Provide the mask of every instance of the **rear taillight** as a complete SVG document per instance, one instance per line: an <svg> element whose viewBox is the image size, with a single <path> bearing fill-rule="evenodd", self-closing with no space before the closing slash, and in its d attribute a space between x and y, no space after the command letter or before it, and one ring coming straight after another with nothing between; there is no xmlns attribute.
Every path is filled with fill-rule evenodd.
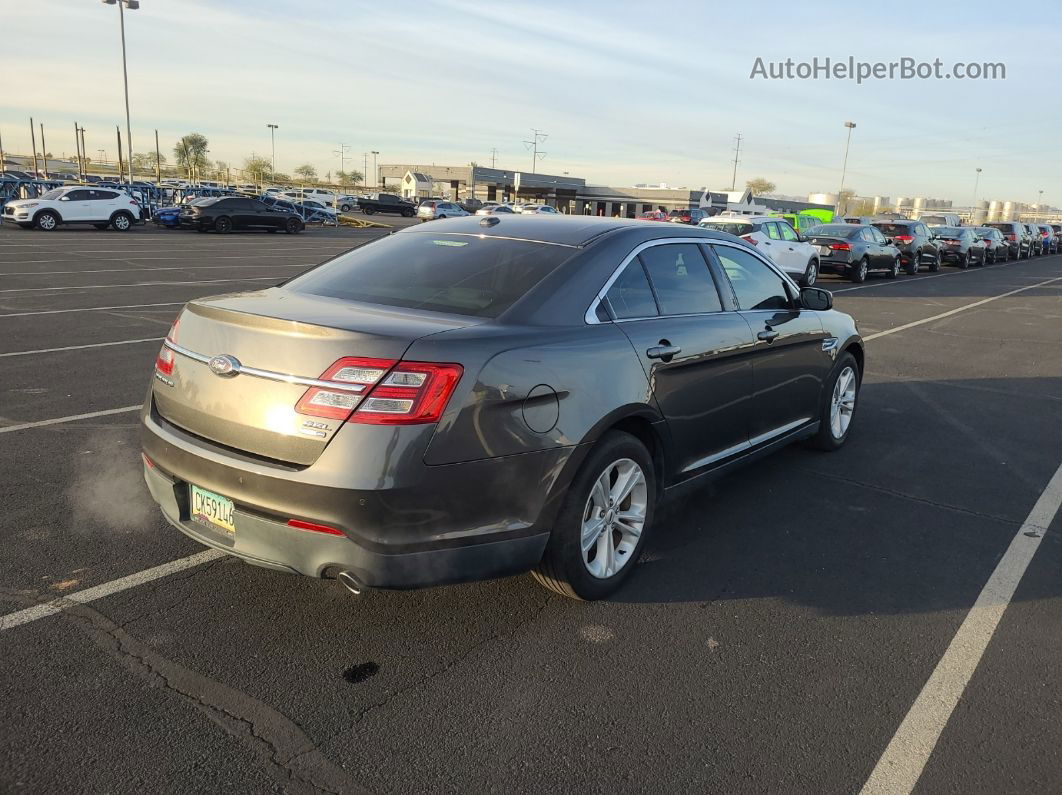
<svg viewBox="0 0 1062 795"><path fill-rule="evenodd" d="M156 371L164 375L168 376L172 375L175 362L175 352L167 346L166 342L175 342L175 340L180 318L173 323L157 356L155 365Z"/></svg>
<svg viewBox="0 0 1062 795"><path fill-rule="evenodd" d="M753 245L759 245L756 239L750 235L742 235L742 239L749 243Z"/></svg>
<svg viewBox="0 0 1062 795"><path fill-rule="evenodd" d="M318 379L336 386L314 386L307 390L296 405L295 410L302 414L369 424L408 424L431 423L438 421L463 372L461 365L424 362L398 362L378 359L344 358L331 365Z"/></svg>
<svg viewBox="0 0 1062 795"><path fill-rule="evenodd" d="M912 235L897 235L892 239L896 242L907 244L912 242L914 238Z"/></svg>
<svg viewBox="0 0 1062 795"><path fill-rule="evenodd" d="M829 244L829 249L837 251L850 251L851 247L850 244L841 242L843 243L833 243Z"/></svg>
<svg viewBox="0 0 1062 795"><path fill-rule="evenodd" d="M1006 234L1006 239L1011 242L1015 242L1017 239L1016 235L1012 234L1008 234L1007 236Z"/></svg>

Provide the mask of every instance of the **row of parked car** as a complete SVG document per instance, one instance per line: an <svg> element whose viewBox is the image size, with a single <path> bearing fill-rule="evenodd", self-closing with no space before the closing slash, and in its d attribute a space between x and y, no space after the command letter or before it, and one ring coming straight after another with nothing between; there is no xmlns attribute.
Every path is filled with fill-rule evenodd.
<svg viewBox="0 0 1062 795"><path fill-rule="evenodd" d="M1056 253L1062 248L1062 224L1025 224L1017 222L993 222L980 226L932 225L924 219L872 219L854 218L814 225L801 232L782 216L718 215L701 219L699 226L730 233L755 246L804 286L814 286L820 273L833 272L860 284L873 272L883 273L887 278L895 278L902 272L913 276L923 267L937 272L944 263L962 268Z"/></svg>

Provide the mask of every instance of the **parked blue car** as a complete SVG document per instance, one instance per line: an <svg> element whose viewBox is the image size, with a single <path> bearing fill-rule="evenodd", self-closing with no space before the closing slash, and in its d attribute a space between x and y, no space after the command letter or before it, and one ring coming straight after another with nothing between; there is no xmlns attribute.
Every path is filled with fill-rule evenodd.
<svg viewBox="0 0 1062 795"><path fill-rule="evenodd" d="M180 207L175 206L156 208L153 214L152 219L156 225L163 226L170 228L179 228L179 219Z"/></svg>

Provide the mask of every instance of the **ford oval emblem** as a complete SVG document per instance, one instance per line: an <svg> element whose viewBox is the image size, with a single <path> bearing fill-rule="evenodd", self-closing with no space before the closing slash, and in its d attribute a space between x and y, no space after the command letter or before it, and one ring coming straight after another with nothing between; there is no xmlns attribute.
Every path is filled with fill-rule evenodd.
<svg viewBox="0 0 1062 795"><path fill-rule="evenodd" d="M207 365L214 374L223 377L231 377L239 374L240 364L239 360L232 356L228 355L219 355L211 358Z"/></svg>

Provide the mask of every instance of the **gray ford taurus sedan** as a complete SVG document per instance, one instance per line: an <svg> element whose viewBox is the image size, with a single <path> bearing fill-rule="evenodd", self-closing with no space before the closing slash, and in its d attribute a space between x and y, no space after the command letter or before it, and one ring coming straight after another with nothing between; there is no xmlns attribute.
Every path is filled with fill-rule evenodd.
<svg viewBox="0 0 1062 795"><path fill-rule="evenodd" d="M661 498L673 487L697 483L798 439L828 451L842 446L848 435L863 371L864 349L852 318L833 310L829 292L798 286L741 239L711 230L617 219L519 216L450 219L407 229L351 251L276 287L195 300L184 307L160 351L142 416L145 479L166 518L189 537L262 566L340 580L349 588L410 588L532 572L543 586L583 600L606 597L630 575L651 531Z"/></svg>

